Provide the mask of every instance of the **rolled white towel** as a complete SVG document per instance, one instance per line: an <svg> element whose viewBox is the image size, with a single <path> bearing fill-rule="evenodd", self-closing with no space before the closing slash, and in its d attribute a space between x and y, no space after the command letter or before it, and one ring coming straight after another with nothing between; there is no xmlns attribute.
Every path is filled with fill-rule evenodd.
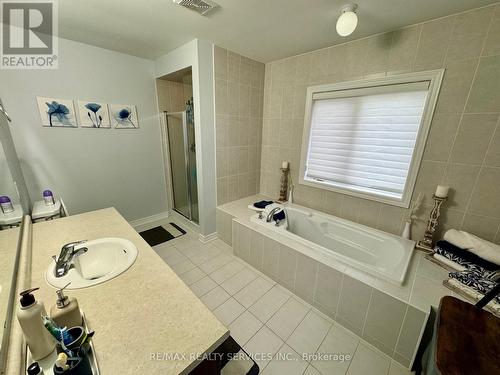
<svg viewBox="0 0 500 375"><path fill-rule="evenodd" d="M453 269L458 271L462 271L466 270L466 267L463 266L439 254L436 253L432 255L436 260L448 266Z"/></svg>
<svg viewBox="0 0 500 375"><path fill-rule="evenodd" d="M449 229L444 236L444 240L456 246L467 250L484 259L496 264L500 265L500 246L480 238L467 232L454 229Z"/></svg>

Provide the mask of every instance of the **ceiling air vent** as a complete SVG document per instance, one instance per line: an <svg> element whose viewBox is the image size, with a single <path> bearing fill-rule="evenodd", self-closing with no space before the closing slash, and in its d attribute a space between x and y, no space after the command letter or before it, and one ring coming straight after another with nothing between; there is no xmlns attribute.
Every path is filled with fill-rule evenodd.
<svg viewBox="0 0 500 375"><path fill-rule="evenodd" d="M207 0L173 0L176 4L180 5L189 9L193 10L202 15L206 15L210 11L219 6L215 2Z"/></svg>

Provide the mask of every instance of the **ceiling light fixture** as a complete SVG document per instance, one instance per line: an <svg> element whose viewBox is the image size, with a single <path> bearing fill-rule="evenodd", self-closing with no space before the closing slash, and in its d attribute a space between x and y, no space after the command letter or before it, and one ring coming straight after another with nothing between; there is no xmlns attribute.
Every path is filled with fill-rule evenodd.
<svg viewBox="0 0 500 375"><path fill-rule="evenodd" d="M356 12L358 5L356 4L348 4L341 8L341 14L338 19L336 25L336 30L339 35L343 37L347 36L353 33L357 26L358 18Z"/></svg>

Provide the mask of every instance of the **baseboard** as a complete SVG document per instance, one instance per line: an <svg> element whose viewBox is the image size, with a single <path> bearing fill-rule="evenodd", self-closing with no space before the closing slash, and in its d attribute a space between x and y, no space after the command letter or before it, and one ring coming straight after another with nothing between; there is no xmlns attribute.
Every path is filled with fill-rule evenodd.
<svg viewBox="0 0 500 375"><path fill-rule="evenodd" d="M199 241L203 243L208 243L213 241L217 239L218 238L217 231L206 236L200 233L199 236Z"/></svg>
<svg viewBox="0 0 500 375"><path fill-rule="evenodd" d="M137 231L140 232L154 227L160 225L167 220L170 215L169 211L164 212L147 217L134 220L129 222L132 227Z"/></svg>

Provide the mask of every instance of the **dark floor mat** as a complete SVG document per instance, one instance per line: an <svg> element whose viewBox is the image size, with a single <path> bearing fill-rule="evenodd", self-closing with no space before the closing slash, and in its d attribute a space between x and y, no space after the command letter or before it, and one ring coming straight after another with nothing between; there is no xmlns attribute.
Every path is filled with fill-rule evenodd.
<svg viewBox="0 0 500 375"><path fill-rule="evenodd" d="M175 238L174 236L161 226L158 226L139 233L144 240L151 246L157 245Z"/></svg>
<svg viewBox="0 0 500 375"><path fill-rule="evenodd" d="M213 354L216 354L216 358L221 360L220 364L221 368L220 374L224 375L228 374L232 375L236 374L241 375L259 375L259 367L255 361L249 356L233 338L230 335L218 348L213 351ZM207 373L208 364L206 359L189 374L202 375Z"/></svg>
<svg viewBox="0 0 500 375"><path fill-rule="evenodd" d="M234 373L234 371L231 371L230 367L238 368L248 375L255 375L259 374L259 368L257 364L241 347L230 335L229 338L214 351L223 355L222 364L223 368L227 366L228 373ZM222 374L226 373L223 369Z"/></svg>

